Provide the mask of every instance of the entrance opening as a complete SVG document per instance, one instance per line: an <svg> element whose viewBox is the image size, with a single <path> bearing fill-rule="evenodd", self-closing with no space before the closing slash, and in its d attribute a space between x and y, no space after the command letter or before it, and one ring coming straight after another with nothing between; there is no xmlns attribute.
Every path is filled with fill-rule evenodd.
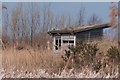
<svg viewBox="0 0 120 80"><path fill-rule="evenodd" d="M61 37L55 37L55 50L60 50L61 48Z"/></svg>

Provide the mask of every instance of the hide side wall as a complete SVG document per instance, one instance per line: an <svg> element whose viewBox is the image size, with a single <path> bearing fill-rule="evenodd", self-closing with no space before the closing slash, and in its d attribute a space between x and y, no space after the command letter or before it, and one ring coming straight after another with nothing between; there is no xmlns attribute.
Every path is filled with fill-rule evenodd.
<svg viewBox="0 0 120 80"><path fill-rule="evenodd" d="M93 29L95 30L83 31L85 32L76 33L77 40L78 39L79 39L83 41L86 40L101 40L103 36L103 29Z"/></svg>

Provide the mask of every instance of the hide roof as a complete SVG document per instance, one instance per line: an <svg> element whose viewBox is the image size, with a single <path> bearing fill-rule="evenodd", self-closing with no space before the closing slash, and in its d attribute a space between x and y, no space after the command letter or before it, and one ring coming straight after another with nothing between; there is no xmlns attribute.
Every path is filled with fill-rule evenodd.
<svg viewBox="0 0 120 80"><path fill-rule="evenodd" d="M59 30L52 30L47 33L49 34L68 34L72 33L73 34L81 32L88 31L92 30L97 29L107 28L110 27L108 23L104 24L97 24L85 26L71 27L67 27L63 29Z"/></svg>

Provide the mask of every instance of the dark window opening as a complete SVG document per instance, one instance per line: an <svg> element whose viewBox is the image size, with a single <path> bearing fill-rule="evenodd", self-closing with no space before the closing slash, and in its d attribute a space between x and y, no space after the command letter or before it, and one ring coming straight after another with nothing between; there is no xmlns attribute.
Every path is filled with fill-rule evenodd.
<svg viewBox="0 0 120 80"><path fill-rule="evenodd" d="M55 48L57 51L58 49L58 40L54 41L56 42L55 45L56 43Z"/></svg>
<svg viewBox="0 0 120 80"><path fill-rule="evenodd" d="M69 43L70 44L74 44L74 40L63 40L63 42L64 44Z"/></svg>
<svg viewBox="0 0 120 80"><path fill-rule="evenodd" d="M58 45L58 40L56 40L56 45Z"/></svg>
<svg viewBox="0 0 120 80"><path fill-rule="evenodd" d="M68 40L63 40L63 43L68 43Z"/></svg>
<svg viewBox="0 0 120 80"><path fill-rule="evenodd" d="M74 43L74 41L69 41L69 43Z"/></svg>
<svg viewBox="0 0 120 80"><path fill-rule="evenodd" d="M55 50L57 50L61 49L61 37L56 37L55 40Z"/></svg>
<svg viewBox="0 0 120 80"><path fill-rule="evenodd" d="M59 39L59 46L61 49L61 39Z"/></svg>
<svg viewBox="0 0 120 80"><path fill-rule="evenodd" d="M58 48L59 47L55 46L55 50L58 50Z"/></svg>

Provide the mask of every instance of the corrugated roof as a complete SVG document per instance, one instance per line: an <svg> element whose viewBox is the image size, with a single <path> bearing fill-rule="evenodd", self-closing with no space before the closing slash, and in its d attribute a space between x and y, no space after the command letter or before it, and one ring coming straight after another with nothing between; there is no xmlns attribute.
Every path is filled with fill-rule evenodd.
<svg viewBox="0 0 120 80"><path fill-rule="evenodd" d="M48 32L49 34L53 34L57 33L61 34L64 33L62 34L67 33L75 33L79 32L86 31L99 28L106 28L110 27L109 24L96 24L92 25L85 26L73 27L67 27L63 29L59 30L53 30Z"/></svg>

